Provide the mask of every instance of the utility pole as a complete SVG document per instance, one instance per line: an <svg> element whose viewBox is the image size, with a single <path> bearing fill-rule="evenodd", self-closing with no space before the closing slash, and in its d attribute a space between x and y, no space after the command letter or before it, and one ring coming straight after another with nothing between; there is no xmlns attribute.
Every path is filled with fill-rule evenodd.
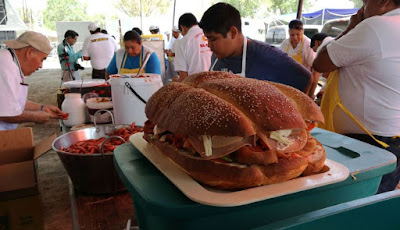
<svg viewBox="0 0 400 230"><path fill-rule="evenodd" d="M296 18L300 20L302 16L302 12L303 0L299 0L298 4L297 17Z"/></svg>

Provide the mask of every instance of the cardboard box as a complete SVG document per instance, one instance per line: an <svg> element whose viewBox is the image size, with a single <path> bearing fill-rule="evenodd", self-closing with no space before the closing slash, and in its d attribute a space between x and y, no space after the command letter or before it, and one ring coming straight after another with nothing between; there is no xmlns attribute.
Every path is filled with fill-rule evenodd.
<svg viewBox="0 0 400 230"><path fill-rule="evenodd" d="M0 229L25 230L29 230L44 229L44 218L42 204L39 195L33 195L35 196L30 196L13 200L4 201L0 201Z"/></svg>
<svg viewBox="0 0 400 230"><path fill-rule="evenodd" d="M0 201L20 198L22 197L34 195L38 193L35 165L35 160L51 149L53 140L56 138L56 133L46 138L38 144L34 145L32 129L30 128L21 128L12 130L0 131Z"/></svg>

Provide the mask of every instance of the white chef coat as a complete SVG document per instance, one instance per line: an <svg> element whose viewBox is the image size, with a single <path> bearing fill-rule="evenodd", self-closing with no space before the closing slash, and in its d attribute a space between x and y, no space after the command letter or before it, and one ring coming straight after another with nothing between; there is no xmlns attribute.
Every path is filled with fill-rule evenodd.
<svg viewBox="0 0 400 230"><path fill-rule="evenodd" d="M24 110L27 99L28 89L28 85L24 83L25 79L19 65L18 59L13 57L8 49L0 50L0 62L1 66L0 71L0 90L1 94L0 99L0 116L6 117L10 117L17 116L21 115ZM0 120L0 130L8 130L17 128L18 124L14 123L8 123Z"/></svg>
<svg viewBox="0 0 400 230"><path fill-rule="evenodd" d="M198 25L193 25L189 30L187 34L179 41L179 45L176 49L175 58L174 63L176 71L183 71L188 72L188 76L189 75L200 72L208 71L211 64L211 58L212 52L208 46L208 42L202 30Z"/></svg>
<svg viewBox="0 0 400 230"><path fill-rule="evenodd" d="M107 68L115 53L118 49L116 41L110 35L101 33L97 33L91 35L85 39L82 50L82 56L86 57L90 57L91 64L94 69L101 70Z"/></svg>

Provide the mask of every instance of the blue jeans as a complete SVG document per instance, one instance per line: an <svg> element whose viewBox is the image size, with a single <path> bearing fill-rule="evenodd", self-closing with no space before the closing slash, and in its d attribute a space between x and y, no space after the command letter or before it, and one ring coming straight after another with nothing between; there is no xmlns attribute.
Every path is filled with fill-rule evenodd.
<svg viewBox="0 0 400 230"><path fill-rule="evenodd" d="M397 162L396 169L391 173L387 174L382 177L382 180L377 193L381 193L391 191L395 189L399 182L400 178L400 138L385 137L374 135L375 138L386 143L391 146L387 148L382 147L382 146L372 139L369 135L363 134L345 134L346 136L362 141L381 148L385 149L394 154L397 158Z"/></svg>

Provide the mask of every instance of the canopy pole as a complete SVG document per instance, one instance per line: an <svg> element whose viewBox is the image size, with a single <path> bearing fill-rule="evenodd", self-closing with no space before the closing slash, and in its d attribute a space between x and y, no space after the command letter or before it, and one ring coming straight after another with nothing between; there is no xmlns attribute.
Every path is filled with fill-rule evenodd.
<svg viewBox="0 0 400 230"><path fill-rule="evenodd" d="M173 28L175 24L173 23L175 23L175 19L176 7L176 0L174 0L173 14L172 27ZM180 29L179 27L178 29Z"/></svg>
<svg viewBox="0 0 400 230"><path fill-rule="evenodd" d="M142 8L142 1L141 0L139 1L140 7L140 24L142 25L140 25L142 32L143 30L143 23Z"/></svg>
<svg viewBox="0 0 400 230"><path fill-rule="evenodd" d="M303 0L299 0L298 5L297 11L297 15L296 18L300 20L302 15L302 12Z"/></svg>

